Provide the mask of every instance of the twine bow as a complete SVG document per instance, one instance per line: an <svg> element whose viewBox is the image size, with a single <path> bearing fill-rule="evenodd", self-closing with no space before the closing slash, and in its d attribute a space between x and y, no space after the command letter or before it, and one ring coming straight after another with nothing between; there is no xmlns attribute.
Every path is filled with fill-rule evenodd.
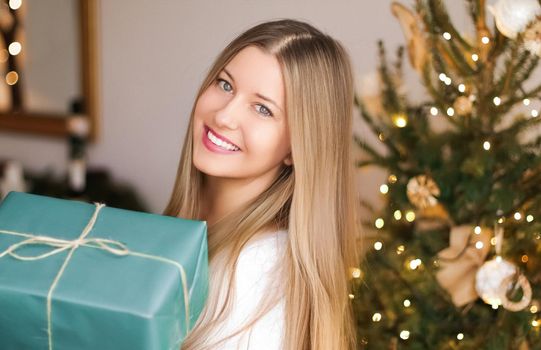
<svg viewBox="0 0 541 350"><path fill-rule="evenodd" d="M476 300L478 295L475 289L475 280L478 269L483 264L490 249L490 239L493 231L487 228L482 228L479 234L475 234L473 226L467 225L452 227L450 234L450 246L444 249L438 253L440 268L436 274L436 278L440 285L449 293L454 304L458 307L465 305Z"/></svg>
<svg viewBox="0 0 541 350"><path fill-rule="evenodd" d="M183 288L185 309L186 325L186 332L189 332L189 294L185 270L181 264L173 260L157 256L131 251L125 245L120 242L113 240L101 238L86 238L94 226L100 211L106 204L95 203L96 208L90 220L79 237L74 240L68 240L51 237L46 236L7 230L0 230L0 233L28 238L10 246L5 250L0 253L0 258L8 255L18 260L27 261L31 261L43 259L60 253L64 251L69 250L67 255L62 265L49 289L47 296L47 321L48 325L47 329L49 346L49 350L53 350L52 323L51 319L52 311L52 295L74 252L81 246L99 249L118 256L125 256L130 255L155 260L174 265L179 271ZM17 251L26 246L32 245L43 245L55 248L47 252L33 256L19 254Z"/></svg>

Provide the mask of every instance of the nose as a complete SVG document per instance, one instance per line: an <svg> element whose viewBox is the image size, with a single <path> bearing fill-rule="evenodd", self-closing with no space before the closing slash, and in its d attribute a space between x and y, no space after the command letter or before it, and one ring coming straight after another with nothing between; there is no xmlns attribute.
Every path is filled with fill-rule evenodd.
<svg viewBox="0 0 541 350"><path fill-rule="evenodd" d="M238 124L240 115L240 109L241 101L235 96L227 101L215 114L215 124L221 128L234 129L238 128Z"/></svg>

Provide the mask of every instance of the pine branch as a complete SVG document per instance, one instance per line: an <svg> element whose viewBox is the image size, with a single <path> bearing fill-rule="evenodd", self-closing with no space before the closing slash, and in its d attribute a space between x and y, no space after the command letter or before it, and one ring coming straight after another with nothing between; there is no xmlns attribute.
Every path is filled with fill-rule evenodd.
<svg viewBox="0 0 541 350"><path fill-rule="evenodd" d="M480 4L478 0L466 0L467 6L468 4L469 11L467 11L471 18L474 25L477 23L480 13Z"/></svg>
<svg viewBox="0 0 541 350"><path fill-rule="evenodd" d="M360 113L359 114L362 119L369 127L372 132L376 135L378 135L383 132L383 128L381 125L377 125L376 122L376 118L370 114L360 99L356 96L354 98L354 105L358 108Z"/></svg>
<svg viewBox="0 0 541 350"><path fill-rule="evenodd" d="M452 38L456 38L458 43L462 46L464 50L468 51L472 51L472 47L460 34L455 28L451 21L447 11L442 1L440 0L428 0L429 7L433 16L436 20L436 23L440 30L449 32L451 34Z"/></svg>
<svg viewBox="0 0 541 350"><path fill-rule="evenodd" d="M533 72L537 66L539 62L539 57L536 55L532 55L527 51L523 53L524 57L523 62L521 62L517 65L518 67L515 79L513 79L512 89L517 89L524 82L530 78Z"/></svg>
<svg viewBox="0 0 541 350"><path fill-rule="evenodd" d="M357 161L354 165L358 168L363 168L367 166L379 166L383 168L386 168L387 164L388 166L387 162L380 161L375 159L370 159L372 160Z"/></svg>
<svg viewBox="0 0 541 350"><path fill-rule="evenodd" d="M466 57L466 53L462 51L454 44L452 40L449 40L447 43L443 42L438 42L438 50L442 53L445 60L449 66L453 67L457 74L461 76L468 77L476 73L475 68L471 67L464 57Z"/></svg>
<svg viewBox="0 0 541 350"><path fill-rule="evenodd" d="M518 62L518 64L515 64L518 54L519 49L518 45L513 45L512 50L510 56L506 60L504 66L505 72L501 76L498 82L495 84L494 95L502 96L506 96L511 86L511 82L514 74L518 68L523 66L525 57L521 55L521 57Z"/></svg>
<svg viewBox="0 0 541 350"><path fill-rule="evenodd" d="M382 92L383 102L387 109L393 113L401 112L402 108L401 97L397 93L398 89L393 78L390 74L387 64L385 49L382 41L379 41L378 44L380 61L380 65L379 70L380 76L383 82L383 90Z"/></svg>
<svg viewBox="0 0 541 350"><path fill-rule="evenodd" d="M370 154L373 158L372 160L375 162L383 164L387 163L385 161L387 158L380 154L373 148L367 143L363 141L356 135L354 135L353 138L358 147Z"/></svg>
<svg viewBox="0 0 541 350"><path fill-rule="evenodd" d="M521 118L516 120L512 125L495 133L498 139L506 140L507 139L515 139L519 133L523 132L527 129L534 127L541 124L541 118Z"/></svg>

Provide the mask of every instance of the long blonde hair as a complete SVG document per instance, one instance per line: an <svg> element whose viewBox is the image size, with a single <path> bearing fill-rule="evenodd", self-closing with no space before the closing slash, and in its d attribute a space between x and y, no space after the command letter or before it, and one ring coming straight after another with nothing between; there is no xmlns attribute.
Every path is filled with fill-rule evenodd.
<svg viewBox="0 0 541 350"><path fill-rule="evenodd" d="M210 288L207 303L196 325L186 339L182 349L192 350L211 349L205 342L212 325L225 319L231 306L231 287L223 303L217 291L232 279L239 253L249 240L268 227L288 230L287 246L282 266L285 272L285 327L284 350L327 350L355 348L355 329L348 295L349 267L357 265L356 237L359 232L354 182L351 135L352 129L353 87L351 65L348 55L340 43L306 23L293 20L278 20L260 24L246 31L231 42L215 60L196 97L196 101L237 53L247 46L255 46L276 57L281 67L285 86L286 110L291 143L292 166L283 165L282 170L272 184L255 199L208 228L210 271ZM200 220L204 175L192 164L194 103L172 195L163 214Z"/></svg>

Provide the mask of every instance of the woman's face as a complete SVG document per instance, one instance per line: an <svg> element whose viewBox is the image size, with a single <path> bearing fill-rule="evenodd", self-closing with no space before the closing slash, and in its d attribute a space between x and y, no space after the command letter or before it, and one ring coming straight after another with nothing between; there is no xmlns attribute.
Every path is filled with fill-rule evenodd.
<svg viewBox="0 0 541 350"><path fill-rule="evenodd" d="M203 93L197 101L194 113L193 142L193 162L195 167L209 176L232 179L253 180L267 179L269 183L276 177L282 164L291 165L290 146L285 109L284 85L280 66L276 58L254 46L249 46L240 51L219 74L217 78Z"/></svg>

